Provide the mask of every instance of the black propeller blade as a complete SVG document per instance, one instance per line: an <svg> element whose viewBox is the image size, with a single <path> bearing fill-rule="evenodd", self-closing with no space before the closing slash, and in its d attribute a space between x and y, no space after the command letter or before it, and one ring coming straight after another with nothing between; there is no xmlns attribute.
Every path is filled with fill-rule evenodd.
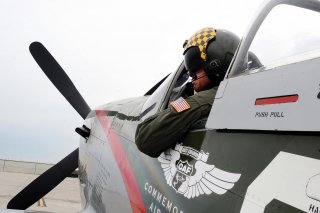
<svg viewBox="0 0 320 213"><path fill-rule="evenodd" d="M40 199L50 191L61 182L68 176L78 167L78 163L79 149L77 148L54 166L49 169L37 178L27 186L13 198L10 201L7 206L8 209L17 209L24 210L32 205Z"/></svg>
<svg viewBox="0 0 320 213"><path fill-rule="evenodd" d="M72 173L78 166L79 148L75 150L62 160L41 175L32 182L13 198L10 201L7 206L8 209L19 209L24 210L40 199ZM78 91L70 79L61 67L49 52L40 42L33 42L29 48L32 55L43 71L60 92L80 115L84 119L91 110Z"/></svg>
<svg viewBox="0 0 320 213"><path fill-rule="evenodd" d="M84 119L88 114L91 110L70 79L61 67L54 58L49 52L41 43L37 42L32 42L29 48L32 55L35 60L41 68L46 75L55 86L60 92L80 115Z"/></svg>

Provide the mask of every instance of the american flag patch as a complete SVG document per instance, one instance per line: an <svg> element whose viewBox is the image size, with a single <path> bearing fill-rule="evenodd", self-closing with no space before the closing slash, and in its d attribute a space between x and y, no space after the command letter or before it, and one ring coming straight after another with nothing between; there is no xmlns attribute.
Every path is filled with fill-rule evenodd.
<svg viewBox="0 0 320 213"><path fill-rule="evenodd" d="M172 102L171 101L171 106L178 112L180 113L181 112L190 108L190 107L189 103L183 98L181 97L176 100Z"/></svg>

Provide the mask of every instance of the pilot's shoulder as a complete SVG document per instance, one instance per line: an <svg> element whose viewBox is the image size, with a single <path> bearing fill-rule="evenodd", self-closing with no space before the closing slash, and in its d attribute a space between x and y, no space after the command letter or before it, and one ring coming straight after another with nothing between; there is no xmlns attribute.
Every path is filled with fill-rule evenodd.
<svg viewBox="0 0 320 213"><path fill-rule="evenodd" d="M207 90L202 91L195 94L196 95L191 96L186 100L189 102L195 102L199 105L202 106L200 105L210 104L210 106L213 102L217 91L217 87L214 87L214 88Z"/></svg>

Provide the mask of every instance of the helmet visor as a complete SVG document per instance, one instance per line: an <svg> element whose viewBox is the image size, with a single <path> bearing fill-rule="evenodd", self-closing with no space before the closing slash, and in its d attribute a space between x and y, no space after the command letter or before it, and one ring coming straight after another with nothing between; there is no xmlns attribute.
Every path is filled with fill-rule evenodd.
<svg viewBox="0 0 320 213"><path fill-rule="evenodd" d="M186 52L184 58L184 64L186 68L188 71L193 73L200 69L204 67L204 63L205 64L202 58L201 59L201 54L199 48L196 46L192 47L190 47Z"/></svg>

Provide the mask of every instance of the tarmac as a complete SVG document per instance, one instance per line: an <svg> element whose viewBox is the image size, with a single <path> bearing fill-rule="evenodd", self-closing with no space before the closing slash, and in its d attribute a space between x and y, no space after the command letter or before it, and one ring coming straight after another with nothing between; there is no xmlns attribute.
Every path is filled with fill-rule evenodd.
<svg viewBox="0 0 320 213"><path fill-rule="evenodd" d="M62 182L54 189L50 192L42 199L27 209L28 211L37 212L43 212L47 213L52 212L67 213L79 212L81 208L80 197L80 193L79 178L67 178ZM30 174L7 172L0 172L0 209L5 209L9 201L21 190L39 175L34 174Z"/></svg>

